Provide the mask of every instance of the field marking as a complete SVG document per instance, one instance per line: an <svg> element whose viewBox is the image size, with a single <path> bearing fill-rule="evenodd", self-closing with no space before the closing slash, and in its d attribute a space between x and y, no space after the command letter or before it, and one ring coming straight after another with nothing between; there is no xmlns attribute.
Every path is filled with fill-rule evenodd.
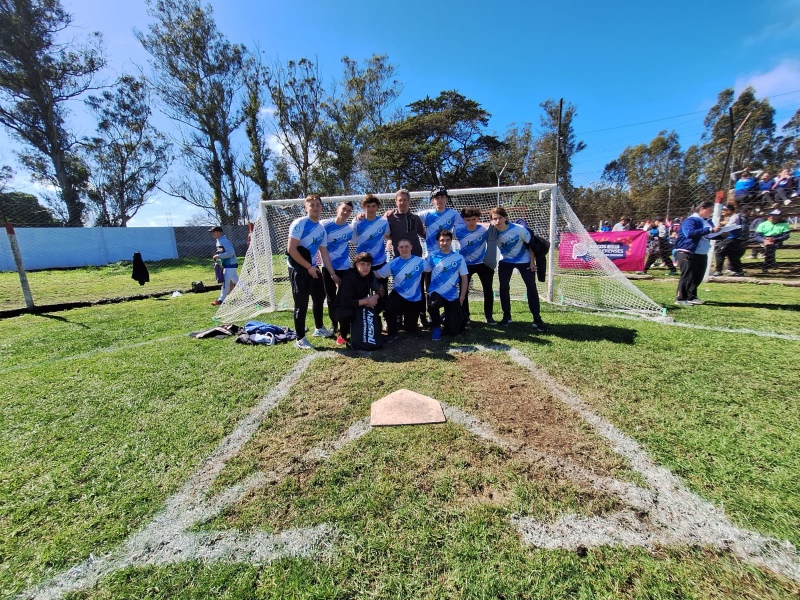
<svg viewBox="0 0 800 600"><path fill-rule="evenodd" d="M177 334L169 336L135 343L123 346L112 346L104 348L100 348L86 353L76 354L30 363L0 369L0 374L42 366L70 360L79 360L106 353L113 353L119 351L145 346L150 344L168 341L186 336L186 334Z"/></svg>
<svg viewBox="0 0 800 600"><path fill-rule="evenodd" d="M791 544L731 525L722 511L689 490L674 474L655 464L646 452L634 441L596 413L578 396L558 383L517 349L500 344L488 347L478 346L454 347L451 352L503 352L550 389L554 396L575 412L646 480L648 488L610 477L600 476L571 461L543 453L497 434L492 427L467 412L442 403L447 419L490 443L520 453L531 461L556 471L572 482L618 498L626 508L597 518L566 515L550 525L529 517L511 517L511 523L519 532L524 544L547 549L571 549L607 545L652 547L699 544L728 550L743 560L800 582L800 556ZM97 584L101 578L117 570L133 566L173 564L189 560L264 563L286 556L314 556L332 549L336 532L330 524L291 529L273 535L267 532L211 531L189 532L190 528L208 521L261 486L277 482L304 464L322 461L371 430L368 416L354 423L338 439L320 443L289 466L277 472L258 472L210 497L211 486L224 467L254 435L269 412L276 407L315 359L338 355L332 352L312 353L298 362L237 425L176 494L168 499L164 510L154 517L153 521L122 544L120 549L100 557L91 556L86 561L40 585L23 592L19 598L52 599Z"/></svg>

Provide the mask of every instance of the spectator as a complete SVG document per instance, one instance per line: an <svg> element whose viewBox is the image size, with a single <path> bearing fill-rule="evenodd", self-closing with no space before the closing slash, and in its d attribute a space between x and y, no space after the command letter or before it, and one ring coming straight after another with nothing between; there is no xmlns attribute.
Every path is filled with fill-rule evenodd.
<svg viewBox="0 0 800 600"><path fill-rule="evenodd" d="M724 239L718 239L715 245L715 260L716 266L713 275L721 277L726 257L730 265L730 274L733 276L744 276L741 260L742 251L742 233L740 215L736 212L736 208L734 204L727 204L722 210L722 215L726 222L726 226L739 225L741 228L731 231Z"/></svg>
<svg viewBox="0 0 800 600"><path fill-rule="evenodd" d="M221 226L214 226L208 230L212 235L215 241L215 253L212 257L215 261L220 260L223 273L223 279L222 286L219 298L215 301L211 302L211 306L218 306L222 304L230 291L232 291L238 282L238 277L237 273L238 263L234 247L224 234Z"/></svg>
<svg viewBox="0 0 800 600"><path fill-rule="evenodd" d="M622 216L619 222L614 225L612 231L626 231L631 229L630 218L626 216Z"/></svg>
<svg viewBox="0 0 800 600"><path fill-rule="evenodd" d="M672 247L669 236L668 229L663 219L659 217L654 220L653 225L649 233L648 254L644 269L644 274L653 265L659 257L663 265L669 269L668 275L677 275L677 272L671 256Z"/></svg>
<svg viewBox="0 0 800 600"><path fill-rule="evenodd" d="M789 225L781 217L781 211L776 209L769 213L766 220L759 224L756 230L756 240L764 245L764 264L761 273L767 273L770 268L775 268L776 264L775 260L777 248L789 237Z"/></svg>
<svg viewBox="0 0 800 600"><path fill-rule="evenodd" d="M741 206L755 203L759 190L758 183L747 166L741 171L732 173L731 176L735 180L734 189L734 200Z"/></svg>
<svg viewBox="0 0 800 600"><path fill-rule="evenodd" d="M612 231L612 229L610 221L603 221L600 230L602 232L608 232Z"/></svg>
<svg viewBox="0 0 800 600"><path fill-rule="evenodd" d="M772 201L779 204L790 205L792 196L795 191L794 184L794 180L788 169L783 169L775 179L771 188Z"/></svg>

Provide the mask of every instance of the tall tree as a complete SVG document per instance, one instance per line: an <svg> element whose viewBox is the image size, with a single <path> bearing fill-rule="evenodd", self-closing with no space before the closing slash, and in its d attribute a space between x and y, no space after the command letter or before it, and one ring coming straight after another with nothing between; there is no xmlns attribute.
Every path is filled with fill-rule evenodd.
<svg viewBox="0 0 800 600"><path fill-rule="evenodd" d="M717 102L709 111L704 121L705 130L702 136L703 176L716 187L724 179L722 171L730 142L730 126L729 108L733 108L733 130L740 130L734 141L730 165L733 171L748 166L754 168L765 167L774 169L776 156L774 110L767 99L757 100L753 87L748 87L734 100L734 89L726 89L719 93Z"/></svg>
<svg viewBox="0 0 800 600"><path fill-rule="evenodd" d="M558 184L565 195L569 197L572 190L572 159L575 154L585 149L587 144L577 139L572 122L577 115L577 107L570 103L566 103L563 108L560 133L558 129L559 102L550 99L540 103L543 113L540 118L541 132L534 142L530 171L531 182L554 182L557 148L560 148L559 161L559 173Z"/></svg>
<svg viewBox="0 0 800 600"><path fill-rule="evenodd" d="M272 153L267 141L268 133L263 113L265 109L264 92L267 88L269 73L267 68L261 61L257 54L248 61L245 81L246 93L243 103L242 111L244 119L245 131L249 144L249 164L242 169L242 173L247 177L260 189L260 200L266 200L271 198L271 191L269 170Z"/></svg>
<svg viewBox="0 0 800 600"><path fill-rule="evenodd" d="M342 58L343 70L341 79L334 87L323 106L327 118L324 122L321 134L321 154L319 170L331 179L331 184L336 187L328 193L350 194L364 190L366 181L357 182L359 175L363 175L365 163L375 130L387 121L386 112L401 93L401 85L394 77L394 67L388 63L387 55L374 55L361 66L347 56Z"/></svg>
<svg viewBox="0 0 800 600"><path fill-rule="evenodd" d="M150 94L144 79L124 74L119 80L114 91L104 91L101 96L88 98L87 103L98 118L97 136L90 141L89 153L93 160L92 182L94 187L89 196L96 203L98 212L97 224L103 226L124 227L127 223L150 198L167 171L171 162L169 141L150 124L151 109Z"/></svg>
<svg viewBox="0 0 800 600"><path fill-rule="evenodd" d="M395 187L403 186L420 189L440 184L450 187L465 187L490 184L488 161L492 152L497 151L502 143L496 137L485 133L490 115L478 102L467 98L456 91L443 91L435 99L427 98L409 104L410 113L407 117L385 125L376 131L376 142L370 165L370 170L388 174L389 184Z"/></svg>
<svg viewBox="0 0 800 600"><path fill-rule="evenodd" d="M777 161L781 166L786 167L788 163L793 166L800 164L800 109L798 109L793 116L782 128L782 135L779 143Z"/></svg>
<svg viewBox="0 0 800 600"><path fill-rule="evenodd" d="M283 148L286 160L297 173L301 193L304 197L311 191L312 171L320 156L320 137L324 117L322 105L324 98L324 90L318 67L314 62L306 58L302 58L297 61L291 60L285 65L277 63L273 66L271 76L268 81L270 96L276 110L272 126L272 132L278 139Z"/></svg>
<svg viewBox="0 0 800 600"><path fill-rule="evenodd" d="M217 28L210 5L201 6L198 0L148 0L148 12L154 20L149 27L149 33L136 32L137 37L152 58L153 85L171 117L183 126L182 137L179 141L187 166L201 177L211 190L211 194L186 177L181 183L171 185L170 193L217 215L222 224L237 224L246 212L246 203L241 192L233 135L244 120L238 109L241 105L240 91L243 87L246 50L243 46L231 43Z"/></svg>
<svg viewBox="0 0 800 600"><path fill-rule="evenodd" d="M92 33L85 42L69 41L61 44L57 39L72 24L72 16L64 10L59 0L0 0L0 121L14 136L29 148L21 153L21 162L31 170L34 177L56 187L65 212L67 226L81 227L85 205L82 197L88 177L88 170L76 152L77 141L68 128L66 103L93 88L95 75L105 66L100 33Z"/></svg>

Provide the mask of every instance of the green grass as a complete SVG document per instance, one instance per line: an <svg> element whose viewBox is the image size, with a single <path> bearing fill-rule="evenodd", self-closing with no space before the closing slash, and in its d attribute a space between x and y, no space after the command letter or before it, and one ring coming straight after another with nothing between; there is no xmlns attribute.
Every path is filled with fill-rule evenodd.
<svg viewBox="0 0 800 600"><path fill-rule="evenodd" d="M402 597L527 598L790 598L800 593L799 586L739 561L726 552L700 548L590 548L588 555L523 547L509 520L514 513L554 520L567 513L599 514L615 508L617 500L572 484L449 423L438 427L375 429L324 461L293 470L279 481L258 489L202 528L276 531L328 522L338 531L331 553L321 559L284 559L268 565L183 563L117 571L92 588L71 595L77 598L305 598ZM153 517L239 420L304 355L289 345L272 348L240 346L229 340L191 340L185 333L211 326L211 294L189 295L0 320L0 596L12 596L87 559L114 549ZM798 342L607 317L544 307L550 334L533 334L522 303L514 303L516 325L507 330L473 327L464 343L508 343L521 351L636 441L704 498L719 504L734 523L800 546L800 414L797 409ZM390 349L371 358L343 357L318 361L221 475L218 489L258 471L284 466L319 442L337 438L350 423L367 415L371 401L402 386L421 391L492 421L491 387L530 377L499 355L481 355L496 363L483 400L472 375L475 364L407 339L402 354ZM636 282L681 323L797 334L800 329L797 290L780 286L714 285L700 294L710 304L689 308L671 306L676 280ZM566 412L555 421L571 442L562 451L610 476L636 481L635 473L601 440ZM290 325L290 314L278 313L265 320ZM314 340L319 348L334 348L332 340Z"/></svg>

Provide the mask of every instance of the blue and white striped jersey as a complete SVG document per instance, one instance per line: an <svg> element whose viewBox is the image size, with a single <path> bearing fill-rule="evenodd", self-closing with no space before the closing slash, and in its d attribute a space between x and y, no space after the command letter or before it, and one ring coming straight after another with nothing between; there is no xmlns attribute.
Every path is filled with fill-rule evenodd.
<svg viewBox="0 0 800 600"><path fill-rule="evenodd" d="M385 278L391 275L393 283L393 290L396 290L405 299L411 301L418 301L422 300L421 287L422 273L430 269L422 258L413 255L406 259L398 256L376 271L378 276Z"/></svg>
<svg viewBox="0 0 800 600"><path fill-rule="evenodd" d="M488 225L478 223L474 231L469 231L466 226L460 226L456 228L455 235L460 247L459 252L465 259L467 265L482 264L487 251L486 241L488 230Z"/></svg>
<svg viewBox="0 0 800 600"><path fill-rule="evenodd" d="M510 222L508 228L502 232L498 231L497 246L502 256L501 260L508 263L519 264L529 263L530 259L530 254L526 244L530 241L530 234L526 228Z"/></svg>
<svg viewBox="0 0 800 600"><path fill-rule="evenodd" d="M389 225L387 220L382 217L376 217L374 220L370 221L365 218L353 221L353 226L355 231L354 242L356 246L356 253L369 252L373 258L373 265L380 265L386 262L385 239L385 235L389 233Z"/></svg>
<svg viewBox="0 0 800 600"><path fill-rule="evenodd" d="M460 276L468 274L466 262L461 254L453 251L447 254L437 251L433 252L425 259L431 272L431 279L429 293L438 292L445 300L456 300L459 296L458 284L460 280Z"/></svg>
<svg viewBox="0 0 800 600"><path fill-rule="evenodd" d="M351 267L350 263L349 242L354 238L354 229L350 223L339 225L335 223L335 219L328 219L320 222L326 232L328 253L334 270L345 270Z"/></svg>
<svg viewBox="0 0 800 600"><path fill-rule="evenodd" d="M307 217L301 217L292 222L289 229L289 238L293 238L299 240L299 246L307 248L311 256L311 265L318 265L317 253L320 247L327 247L326 234L324 227L318 222L313 222Z"/></svg>
<svg viewBox="0 0 800 600"><path fill-rule="evenodd" d="M428 253L438 251L437 235L440 230L444 229L453 232L457 226L464 226L464 221L460 214L454 209L450 208L446 208L443 212L439 213L434 209L430 209L419 213L419 216L423 223L426 229L426 234L425 241Z"/></svg>

